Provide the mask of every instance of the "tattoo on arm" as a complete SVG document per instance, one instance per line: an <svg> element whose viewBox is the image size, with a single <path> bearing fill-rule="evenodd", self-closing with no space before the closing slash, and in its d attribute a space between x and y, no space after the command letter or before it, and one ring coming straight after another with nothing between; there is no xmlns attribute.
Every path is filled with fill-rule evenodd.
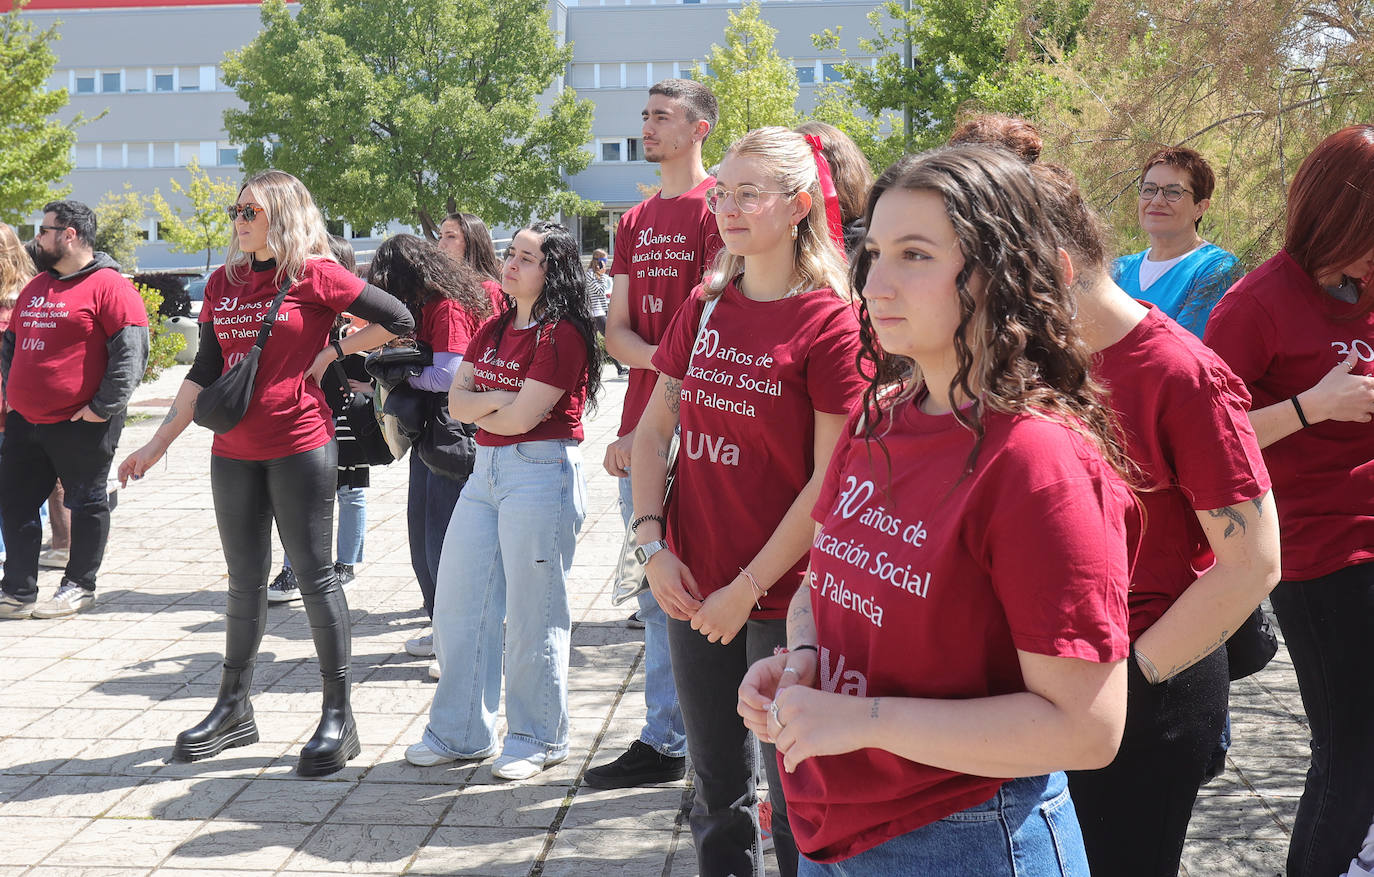
<svg viewBox="0 0 1374 877"><path fill-rule="evenodd" d="M871 705L870 714L870 718L875 720L879 718L881 698L874 698Z"/></svg>
<svg viewBox="0 0 1374 877"><path fill-rule="evenodd" d="M470 374L459 376L459 388L463 390L471 391L475 388L474 376Z"/></svg>
<svg viewBox="0 0 1374 877"><path fill-rule="evenodd" d="M1218 509L1208 510L1208 515L1214 519L1220 519L1224 518L1228 521L1226 529L1223 534L1223 538L1229 538L1235 534L1238 528L1241 535L1245 535L1248 525L1246 518L1236 507L1232 506Z"/></svg>
<svg viewBox="0 0 1374 877"><path fill-rule="evenodd" d="M173 422L177 418L179 411L174 402L170 407L167 414L162 422L162 425L167 425Z"/></svg>
<svg viewBox="0 0 1374 877"><path fill-rule="evenodd" d="M1232 632L1228 630L1223 630L1217 640L1187 660L1173 667L1164 673L1159 675L1158 682L1168 681L1180 673L1196 664L1211 654L1229 639Z"/></svg>
<svg viewBox="0 0 1374 877"><path fill-rule="evenodd" d="M679 414L680 408L680 401L682 381L666 377L664 391L664 401L671 412L675 415Z"/></svg>
<svg viewBox="0 0 1374 877"><path fill-rule="evenodd" d="M1262 513L1263 507L1264 496L1263 495L1252 500L1251 501L1255 507L1255 508L1258 513Z"/></svg>

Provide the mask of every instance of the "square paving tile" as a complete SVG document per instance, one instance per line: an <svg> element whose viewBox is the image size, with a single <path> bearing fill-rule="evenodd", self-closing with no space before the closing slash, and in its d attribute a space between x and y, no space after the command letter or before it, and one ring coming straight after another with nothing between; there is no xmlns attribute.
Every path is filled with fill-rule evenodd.
<svg viewBox="0 0 1374 877"><path fill-rule="evenodd" d="M416 854L432 830L427 826L378 824L362 825L324 825L308 839L303 849L290 859L286 869L292 873L302 869L364 873L399 874Z"/></svg>
<svg viewBox="0 0 1374 877"><path fill-rule="evenodd" d="M194 821L172 821L134 820L103 818L91 822L81 831L49 855L41 864L72 867L154 867L197 830L201 823Z"/></svg>
<svg viewBox="0 0 1374 877"><path fill-rule="evenodd" d="M490 875L494 877L525 877L544 847L546 834L538 830L513 830L509 829L444 827L439 829L421 849L408 874L439 875Z"/></svg>
<svg viewBox="0 0 1374 877"><path fill-rule="evenodd" d="M134 819L179 820L203 820L214 816L226 802L252 781L245 779L223 778L205 778L195 779L155 777L139 786L109 809L105 816Z"/></svg>
<svg viewBox="0 0 1374 877"><path fill-rule="evenodd" d="M270 823L255 824L217 820L210 823L204 823L198 833L177 845L165 863L168 867L226 871L230 869L279 869L316 827L311 824Z"/></svg>

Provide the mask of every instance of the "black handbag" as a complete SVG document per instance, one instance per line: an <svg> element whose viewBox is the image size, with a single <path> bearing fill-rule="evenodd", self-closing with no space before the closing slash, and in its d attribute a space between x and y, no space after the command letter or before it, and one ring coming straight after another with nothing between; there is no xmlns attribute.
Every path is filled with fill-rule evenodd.
<svg viewBox="0 0 1374 877"><path fill-rule="evenodd" d="M1278 641L1261 607L1257 607L1228 640L1226 645L1230 680L1236 681L1258 673L1272 660L1278 649Z"/></svg>
<svg viewBox="0 0 1374 877"><path fill-rule="evenodd" d="M465 481L471 474L474 467L477 447L475 441L477 427L457 420L451 417L448 410L447 394L432 393L435 399L423 431L416 443L416 448L422 462L435 474L459 481Z"/></svg>
<svg viewBox="0 0 1374 877"><path fill-rule="evenodd" d="M376 414L372 397L368 394L353 391L342 365L337 359L329 368L342 387L344 403L342 407L342 414L364 461L369 465L385 465L394 462L396 458L386 440Z"/></svg>
<svg viewBox="0 0 1374 877"><path fill-rule="evenodd" d="M277 316L292 281L288 279L281 287L264 319L253 347L246 356L199 393L194 404L193 421L217 434L228 433L241 421L251 403L259 360Z"/></svg>

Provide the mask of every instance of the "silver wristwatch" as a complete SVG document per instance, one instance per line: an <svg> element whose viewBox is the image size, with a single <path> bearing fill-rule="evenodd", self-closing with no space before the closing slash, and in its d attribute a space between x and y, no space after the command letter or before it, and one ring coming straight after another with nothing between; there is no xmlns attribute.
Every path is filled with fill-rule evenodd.
<svg viewBox="0 0 1374 877"><path fill-rule="evenodd" d="M642 565L646 565L651 557L660 551L668 547L666 541L658 540L641 545L636 547L634 552L637 560Z"/></svg>

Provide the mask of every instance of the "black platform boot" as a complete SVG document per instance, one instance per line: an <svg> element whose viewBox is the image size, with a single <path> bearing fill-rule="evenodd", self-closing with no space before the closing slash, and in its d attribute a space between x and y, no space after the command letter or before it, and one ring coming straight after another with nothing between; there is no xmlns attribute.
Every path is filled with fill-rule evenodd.
<svg viewBox="0 0 1374 877"><path fill-rule="evenodd" d="M342 769L347 761L360 753L360 745L349 701L351 678L351 621L345 597L331 569L325 587L314 593L302 593L318 655L323 683L323 699L322 718L314 734L302 749L296 773L303 777L325 776Z"/></svg>
<svg viewBox="0 0 1374 877"><path fill-rule="evenodd" d="M225 664L217 702L203 721L178 735L172 754L172 762L191 762L211 757L225 749L249 745L258 742L259 737L249 696L253 671L252 663L241 669L234 669Z"/></svg>

